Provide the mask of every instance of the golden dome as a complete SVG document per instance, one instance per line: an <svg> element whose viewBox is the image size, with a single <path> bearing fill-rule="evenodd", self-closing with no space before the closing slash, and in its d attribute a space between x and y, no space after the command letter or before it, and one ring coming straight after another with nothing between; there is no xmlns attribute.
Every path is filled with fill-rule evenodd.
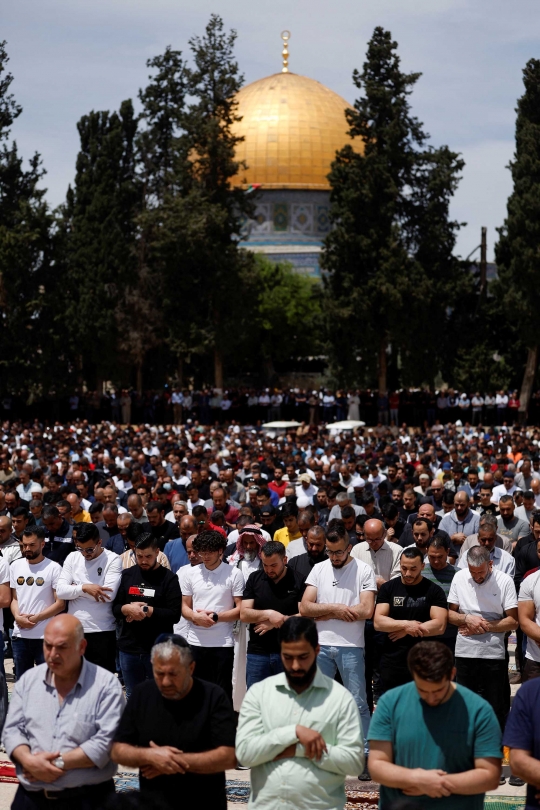
<svg viewBox="0 0 540 810"><path fill-rule="evenodd" d="M327 176L336 151L352 141L347 134L348 126L344 112L350 106L343 98L315 80L291 73L278 73L243 87L237 95L238 106L237 115L243 119L233 125L234 135L245 137L237 146L236 159L247 162L247 169L241 170L233 181L234 185L262 184L263 189L300 189L329 190Z"/></svg>

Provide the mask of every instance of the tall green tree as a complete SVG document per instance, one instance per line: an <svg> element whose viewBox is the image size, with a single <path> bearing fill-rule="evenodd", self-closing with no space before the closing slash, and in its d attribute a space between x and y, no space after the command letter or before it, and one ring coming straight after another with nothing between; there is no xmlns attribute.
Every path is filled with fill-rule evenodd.
<svg viewBox="0 0 540 810"><path fill-rule="evenodd" d="M396 44L389 32L377 27L369 44L362 72L354 71L353 82L363 93L346 113L355 147L348 145L338 152L329 176L331 187L331 216L334 226L325 243L323 261L327 271L325 307L331 354L336 375L342 382L358 382L361 377L377 378L379 391L387 391L387 363L391 353L405 375L434 374L433 361L430 369L420 366L414 356L416 349L421 346L425 315L433 304L439 315L443 308L437 296L448 292L460 271L452 255L458 224L448 221L448 206L463 164L457 155L445 147L437 150L426 145L428 137L418 119L412 114L409 97L420 74L402 72Z"/></svg>
<svg viewBox="0 0 540 810"><path fill-rule="evenodd" d="M81 146L77 160L74 186L69 188L62 219L62 259L65 282L65 315L71 325L71 348L79 363L83 375L96 384L105 379L118 379L118 360L117 353L119 336L117 310L122 301L122 291L128 286L136 268L136 217L140 210L140 185L136 177L134 147L137 123L131 99L122 103L118 113L92 112L82 117L78 124Z"/></svg>
<svg viewBox="0 0 540 810"><path fill-rule="evenodd" d="M53 220L44 198L45 190L39 186L44 174L39 154L35 153L26 169L15 142L9 143L11 126L23 110L9 90L14 77L7 70L8 57L4 41L0 45L0 369L0 384L2 392L29 389L37 390L54 379L55 370L62 360L57 356L58 340L54 333L51 310L47 308L54 277L52 250L52 230Z"/></svg>
<svg viewBox="0 0 540 810"><path fill-rule="evenodd" d="M536 319L540 310L540 291L538 284L540 271L540 60L530 59L523 71L524 93L518 101L516 124L516 147L514 157L510 164L514 188L507 202L507 214L504 225L499 231L499 240L495 252L499 280L495 286L504 298L506 309L517 328L522 341L527 350L527 355L520 395L520 410L523 417L527 412L538 362L539 340Z"/></svg>

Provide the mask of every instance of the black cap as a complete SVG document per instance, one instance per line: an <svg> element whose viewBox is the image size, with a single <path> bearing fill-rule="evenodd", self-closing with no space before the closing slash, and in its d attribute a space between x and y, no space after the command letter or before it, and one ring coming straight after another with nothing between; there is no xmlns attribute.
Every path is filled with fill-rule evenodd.
<svg viewBox="0 0 540 810"><path fill-rule="evenodd" d="M260 508L260 515L263 516L271 516L276 515L276 510L273 505L269 504L264 506Z"/></svg>

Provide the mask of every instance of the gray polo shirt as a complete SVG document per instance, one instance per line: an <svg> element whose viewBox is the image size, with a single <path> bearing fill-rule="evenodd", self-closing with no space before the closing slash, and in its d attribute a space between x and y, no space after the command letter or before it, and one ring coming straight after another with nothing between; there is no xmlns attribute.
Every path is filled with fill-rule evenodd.
<svg viewBox="0 0 540 810"><path fill-rule="evenodd" d="M42 751L66 753L80 746L95 767L68 770L53 783L28 782L20 765L16 764L17 774L20 784L30 792L45 789L51 791L102 783L112 778L118 768L110 759L110 748L125 705L121 684L113 674L83 658L81 670L77 683L61 704L47 663L37 666L27 671L15 685L4 728L2 739L8 756L20 745L28 745L32 751Z"/></svg>
<svg viewBox="0 0 540 810"><path fill-rule="evenodd" d="M462 533L468 536L477 532L479 524L479 515L469 509L464 519L459 518L454 510L443 517L438 528L447 532L451 538L453 534Z"/></svg>

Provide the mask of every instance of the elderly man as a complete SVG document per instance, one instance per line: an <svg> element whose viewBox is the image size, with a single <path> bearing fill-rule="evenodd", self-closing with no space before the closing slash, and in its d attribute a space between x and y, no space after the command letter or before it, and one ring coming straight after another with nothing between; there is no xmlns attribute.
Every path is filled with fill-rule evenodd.
<svg viewBox="0 0 540 810"><path fill-rule="evenodd" d="M195 664L189 645L180 635L165 634L157 638L151 652L153 678L138 685L128 703L116 734L111 755L114 761L140 770L140 788L143 800L171 810L176 810L180 801L187 808L202 806L218 810L226 810L225 770L235 766L235 720L232 708L225 693L219 686L194 677Z"/></svg>
<svg viewBox="0 0 540 810"><path fill-rule="evenodd" d="M13 810L42 810L54 799L54 808L90 810L102 808L108 796L114 792L113 776L117 770L110 758L112 739L119 722L124 704L121 685L114 675L83 659L86 646L82 624L73 616L63 614L51 620L46 628L43 642L45 662L26 672L15 685L3 734L3 741L6 751L16 765L19 786L12 806Z"/></svg>
<svg viewBox="0 0 540 810"><path fill-rule="evenodd" d="M91 518L89 512L83 509L81 505L81 501L79 495L75 493L70 493L66 496L66 500L71 504L73 518L76 523L84 522L91 523Z"/></svg>
<svg viewBox="0 0 540 810"><path fill-rule="evenodd" d="M493 515L488 513L481 516L479 523L479 528L483 526L488 526L492 528L496 535L495 546L504 550L511 554L512 552L512 543L509 538L502 536L498 533L498 519ZM466 554L467 551L472 547L479 544L478 541L478 533L469 535L463 544L460 548L460 557Z"/></svg>
<svg viewBox="0 0 540 810"><path fill-rule="evenodd" d="M146 523L148 519L146 511L144 507L142 499L140 495L134 493L129 495L127 501L127 507L129 511L133 516L134 522L141 523Z"/></svg>
<svg viewBox="0 0 540 810"><path fill-rule="evenodd" d="M385 538L386 532L384 524L378 519L367 520L364 526L365 541L354 546L351 555L370 566L375 574L377 589L390 579L400 575L400 559L403 549L397 543L388 543ZM366 692L369 709L373 712L374 698L378 697L379 673L379 662L384 641L384 634L375 632L373 619L367 619L365 626L365 660Z"/></svg>
<svg viewBox="0 0 540 810"><path fill-rule="evenodd" d="M364 765L362 733L357 706L349 692L332 678L326 676L316 667L319 650L317 627L313 620L291 616L279 631L280 653L284 671L257 683L248 692L241 709L237 734L237 755L240 762L251 768L251 795L248 807L252 809L286 807L298 810L337 810L345 805L344 783L346 775L360 772Z"/></svg>
<svg viewBox="0 0 540 810"><path fill-rule="evenodd" d="M463 544L468 536L477 532L479 523L479 516L470 509L470 496L465 492L461 490L454 495L454 509L443 517L440 524L439 529L447 532L450 537L452 543L459 547Z"/></svg>
<svg viewBox="0 0 540 810"><path fill-rule="evenodd" d="M515 560L513 556L503 549L496 546L497 534L495 529L492 525L482 524L479 528L477 536L478 546L486 548L489 552L494 569L502 571L514 578L515 572ZM457 564L458 569L462 569L467 567L467 552L461 554Z"/></svg>
<svg viewBox="0 0 540 810"><path fill-rule="evenodd" d="M346 506L352 506L357 516L366 514L366 510L361 506L352 503L350 496L345 492L339 492L336 497L336 504L331 509L328 517L328 521L335 519L341 519L341 510Z"/></svg>
<svg viewBox="0 0 540 810"><path fill-rule="evenodd" d="M485 698L494 710L502 730L510 707L510 691L504 639L505 633L515 630L518 625L518 603L514 585L510 576L494 568L488 549L483 547L474 547L467 552L467 568L461 570L453 577L448 598L449 608L449 622L458 627L458 633L455 652L458 684L465 686Z"/></svg>

